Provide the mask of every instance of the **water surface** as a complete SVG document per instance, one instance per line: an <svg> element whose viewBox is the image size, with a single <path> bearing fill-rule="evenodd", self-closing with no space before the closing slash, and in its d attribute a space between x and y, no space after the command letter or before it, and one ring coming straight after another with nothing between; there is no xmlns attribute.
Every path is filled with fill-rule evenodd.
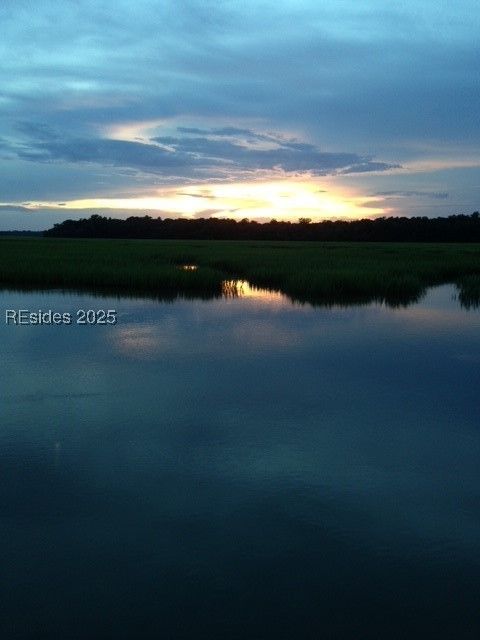
<svg viewBox="0 0 480 640"><path fill-rule="evenodd" d="M240 297L207 301L178 300L172 303L57 293L1 292L2 309L118 309L116 326L8 326L0 324L2 363L0 374L2 420L0 435L1 572L2 582L0 628L4 638L172 638L246 639L477 638L480 633L480 439L479 422L480 312L461 309L450 286L435 288L419 304L394 310L381 305L323 308L293 305L281 295L245 289Z"/></svg>

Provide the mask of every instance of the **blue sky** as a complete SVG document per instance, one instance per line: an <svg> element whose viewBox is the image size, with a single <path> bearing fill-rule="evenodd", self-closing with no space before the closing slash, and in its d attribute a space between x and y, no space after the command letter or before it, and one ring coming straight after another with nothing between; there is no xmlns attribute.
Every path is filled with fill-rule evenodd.
<svg viewBox="0 0 480 640"><path fill-rule="evenodd" d="M160 216L279 218L323 218L389 215L446 215L480 209L480 121L477 113L480 95L480 10L473 0L386 3L366 0L239 2L120 0L44 1L2 0L0 15L2 27L0 81L0 229L41 229L64 219L86 216L93 212L122 216L146 212Z"/></svg>

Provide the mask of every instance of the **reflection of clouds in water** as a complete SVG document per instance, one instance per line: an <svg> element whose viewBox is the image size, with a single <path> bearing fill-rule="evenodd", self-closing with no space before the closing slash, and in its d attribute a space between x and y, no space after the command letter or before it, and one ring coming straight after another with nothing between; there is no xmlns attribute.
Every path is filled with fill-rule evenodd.
<svg viewBox="0 0 480 640"><path fill-rule="evenodd" d="M207 301L194 301L178 300L168 305L152 305L148 310L143 307L131 312L113 329L109 339L116 350L125 356L142 359L155 359L167 354L197 355L214 354L238 358L249 357L259 349L266 350L291 351L307 349L314 345L324 348L345 347L358 341L361 328L363 345L383 339L388 340L392 330L400 324L403 332L428 332L429 338L440 333L456 331L461 327L465 329L474 328L476 317L473 312L458 308L458 303L451 300L452 287L433 290L420 305L408 308L392 309L380 304L353 307L315 308L309 305L294 305L282 294L249 287L247 283L242 295Z"/></svg>
<svg viewBox="0 0 480 640"><path fill-rule="evenodd" d="M295 327L277 326L273 323L267 322L244 321L233 325L231 332L232 339L241 346L260 348L282 348L298 346L302 342L301 337Z"/></svg>
<svg viewBox="0 0 480 640"><path fill-rule="evenodd" d="M177 345L177 334L176 327L172 324L164 325L146 325L134 324L123 326L119 326L114 328L109 338L116 351L120 352L124 356L142 359L154 359L161 353L174 349Z"/></svg>
<svg viewBox="0 0 480 640"><path fill-rule="evenodd" d="M480 314L477 310L464 308L459 305L457 290L454 285L443 285L430 288L420 303L404 308L398 308L391 316L393 321L407 323L410 329L416 326L422 331L426 329L439 330L456 330L472 327L476 324L480 330Z"/></svg>
<svg viewBox="0 0 480 640"><path fill-rule="evenodd" d="M219 318L217 314L212 317L193 319L189 317L182 320L170 318L157 324L132 324L114 329L109 339L115 350L125 356L134 358L152 360L167 354L172 355L179 354L195 356L203 354L226 354L238 358L243 354L249 356L260 348L274 350L300 347L321 329L317 327L314 332L308 331L302 334L295 325L288 327L285 323L272 321L268 318L260 317L255 320L244 320L242 312L226 318Z"/></svg>
<svg viewBox="0 0 480 640"><path fill-rule="evenodd" d="M283 294L249 287L248 283L242 283L239 294L232 297L206 301L191 301L179 300L170 305L159 305L146 314L142 308L136 313L120 316L120 323L110 331L109 341L116 351L127 357L150 360L166 354L173 355L178 352L194 355L213 353L240 356L243 351L249 354L260 347L274 349L298 346L303 341L296 322L284 322L290 314L300 311L315 313L311 307L295 307Z"/></svg>
<svg viewBox="0 0 480 640"><path fill-rule="evenodd" d="M417 325L423 329L430 327L433 329L452 329L471 326L471 317L468 310L460 309L452 309L451 310L430 308L413 307L405 309L397 309L394 316L398 322L408 322L410 327ZM480 326L480 314L479 316L479 328Z"/></svg>
<svg viewBox="0 0 480 640"><path fill-rule="evenodd" d="M120 482L126 496L134 478L136 495L144 491L146 506L161 509L173 523L176 517L202 513L210 518L217 504L189 486L212 486L262 505L274 498L291 521L312 523L375 547L389 550L410 536L409 551L419 548L445 561L459 550L478 549L478 438L473 367L480 355L473 328L480 315L446 307L441 311L456 321L433 328L426 320L439 317L438 292L433 292L416 308L393 310L380 305L327 309L292 305L279 295L265 298L258 292L250 296L206 301L181 299L170 304L123 299L107 305L119 309L119 325L88 332L72 326L62 332L39 327L32 330L28 350L21 352L15 342L11 371L23 369L16 386L8 390L12 401L20 388L28 407L5 403L4 442L32 442L44 464L24 485L22 497L33 496L45 514L55 500L55 514L88 508L105 510L104 495L116 497ZM394 357L405 348L405 328L419 334L423 341L407 348L405 359ZM33 412L30 402L59 399L63 405L38 402ZM27 294L19 306L35 308ZM445 361L451 353L466 364ZM2 382L12 384L4 369ZM64 470L71 468L75 483ZM425 355L425 368L417 369ZM9 331L12 340L21 334ZM88 474L81 474L84 460ZM419 344L426 345L418 356ZM60 422L52 425L53 414Z"/></svg>

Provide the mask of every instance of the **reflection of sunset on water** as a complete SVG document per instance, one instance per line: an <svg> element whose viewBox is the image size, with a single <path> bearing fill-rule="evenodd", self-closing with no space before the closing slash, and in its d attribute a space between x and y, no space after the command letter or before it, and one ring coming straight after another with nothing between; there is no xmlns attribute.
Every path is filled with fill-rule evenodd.
<svg viewBox="0 0 480 640"><path fill-rule="evenodd" d="M292 304L285 295L277 291L254 287L245 280L235 280L226 280L222 282L222 296L225 298L232 298L253 299L261 302L285 305L290 305Z"/></svg>

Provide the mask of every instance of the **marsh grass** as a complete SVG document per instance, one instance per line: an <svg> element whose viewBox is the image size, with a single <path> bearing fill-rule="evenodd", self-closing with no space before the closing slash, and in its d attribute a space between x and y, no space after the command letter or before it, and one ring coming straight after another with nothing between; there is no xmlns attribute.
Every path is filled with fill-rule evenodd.
<svg viewBox="0 0 480 640"><path fill-rule="evenodd" d="M480 275L476 274L472 275L466 276L461 280L459 288L459 293L458 295L461 305L466 308L480 308Z"/></svg>
<svg viewBox="0 0 480 640"><path fill-rule="evenodd" d="M222 282L234 279L247 280L251 285L281 291L297 301L317 304L382 302L394 306L409 304L419 299L429 286L447 283L457 283L460 302L466 306L478 306L480 299L480 244L324 243L306 242L184 241L22 238L2 238L0 242L0 284L22 288L52 288L149 294L158 297L182 295L206 297L222 295ZM197 269L183 269L181 265L196 265Z"/></svg>

